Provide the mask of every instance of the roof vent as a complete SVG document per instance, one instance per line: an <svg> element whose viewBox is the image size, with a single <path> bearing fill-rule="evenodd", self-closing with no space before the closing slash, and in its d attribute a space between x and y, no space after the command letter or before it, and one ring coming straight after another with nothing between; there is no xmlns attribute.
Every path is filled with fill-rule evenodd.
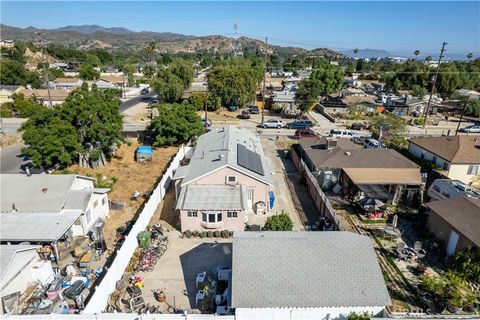
<svg viewBox="0 0 480 320"><path fill-rule="evenodd" d="M346 151L345 154L346 156L350 156L351 154L351 152L350 151Z"/></svg>
<svg viewBox="0 0 480 320"><path fill-rule="evenodd" d="M49 188L42 188L42 191L43 193L47 193L48 189Z"/></svg>
<svg viewBox="0 0 480 320"><path fill-rule="evenodd" d="M224 155L222 154L219 155L219 160L222 160L224 157Z"/></svg>
<svg viewBox="0 0 480 320"><path fill-rule="evenodd" d="M16 213L17 211L15 204L12 204L12 213Z"/></svg>

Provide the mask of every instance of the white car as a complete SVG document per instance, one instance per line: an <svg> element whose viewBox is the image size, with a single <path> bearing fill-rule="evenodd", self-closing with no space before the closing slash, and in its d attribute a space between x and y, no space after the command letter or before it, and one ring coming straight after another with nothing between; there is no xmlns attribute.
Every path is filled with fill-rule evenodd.
<svg viewBox="0 0 480 320"><path fill-rule="evenodd" d="M261 127L266 128L275 128L279 129L284 127L285 126L283 122L280 120L271 119L266 121L261 124Z"/></svg>
<svg viewBox="0 0 480 320"><path fill-rule="evenodd" d="M332 129L329 134L330 137L341 138L349 138L358 137L358 135L349 130L341 129Z"/></svg>
<svg viewBox="0 0 480 320"><path fill-rule="evenodd" d="M462 128L459 130L460 132L475 133L480 133L480 125L472 125L464 128Z"/></svg>

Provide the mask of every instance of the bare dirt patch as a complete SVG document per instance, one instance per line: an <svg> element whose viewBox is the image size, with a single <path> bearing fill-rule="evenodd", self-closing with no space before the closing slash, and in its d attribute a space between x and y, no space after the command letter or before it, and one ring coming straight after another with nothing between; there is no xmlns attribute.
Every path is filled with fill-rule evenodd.
<svg viewBox="0 0 480 320"><path fill-rule="evenodd" d="M119 203L125 203L126 207L122 210L110 210L110 218L107 218L104 229L105 239L109 247L112 244L116 233L116 229L122 226L128 221L132 219L136 211L144 201L143 197L136 201L130 200L132 193L136 191L143 193L148 193L153 190L154 185L161 176L168 165L171 159L178 151L178 147L170 147L155 149L153 152L153 161L146 163L139 163L134 160L134 154L136 149L140 144L135 141L131 141L130 145L126 144L122 145L117 153L123 157L120 159L115 158L105 166L96 169L88 168L80 168L77 164L67 169L78 174L95 177L99 172L103 178L109 180L115 177L118 179L112 190L108 195L111 201Z"/></svg>

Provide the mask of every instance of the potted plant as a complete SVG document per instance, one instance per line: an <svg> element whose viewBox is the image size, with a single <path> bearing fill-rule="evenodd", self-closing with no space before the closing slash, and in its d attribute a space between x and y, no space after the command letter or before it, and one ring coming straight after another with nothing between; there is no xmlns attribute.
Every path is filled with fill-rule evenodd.
<svg viewBox="0 0 480 320"><path fill-rule="evenodd" d="M470 313L474 313L476 311L477 303L476 305L477 299L477 297L473 294L469 294L466 298L464 303L463 308L466 312Z"/></svg>
<svg viewBox="0 0 480 320"><path fill-rule="evenodd" d="M160 289L155 292L156 300L161 303L161 302L165 302L166 300L166 293L164 288Z"/></svg>
<svg viewBox="0 0 480 320"><path fill-rule="evenodd" d="M463 309L463 304L464 300L462 294L459 289L455 289L451 290L449 298L447 303L447 307L448 311L454 314L456 314L460 313Z"/></svg>

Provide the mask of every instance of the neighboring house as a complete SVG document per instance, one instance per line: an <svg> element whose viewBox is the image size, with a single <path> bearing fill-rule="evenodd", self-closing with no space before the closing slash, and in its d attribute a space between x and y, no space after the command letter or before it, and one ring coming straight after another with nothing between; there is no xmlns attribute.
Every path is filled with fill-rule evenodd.
<svg viewBox="0 0 480 320"><path fill-rule="evenodd" d="M426 160L436 165L448 178L462 181L463 183L470 184L475 176L480 173L480 136L466 135L459 135L455 136L427 137L409 138L409 153L421 160Z"/></svg>
<svg viewBox="0 0 480 320"><path fill-rule="evenodd" d="M382 315L385 307L392 304L370 237L348 232L335 231L315 232L250 232L235 232L233 242L231 307L235 309L235 318L239 320L250 319L344 319L352 312L362 313L367 311L375 316Z"/></svg>
<svg viewBox="0 0 480 320"><path fill-rule="evenodd" d="M384 108L388 111L397 115L410 115L415 112L417 115L424 114L425 111L428 104L428 100L413 97L409 95L405 97L388 97L384 104ZM443 108L443 105L438 102L432 100L430 106L429 113L437 113L437 110Z"/></svg>
<svg viewBox="0 0 480 320"><path fill-rule="evenodd" d="M12 102L13 100L12 95L16 93L20 93L24 88L24 87L17 85L0 85L0 104L2 104L6 102Z"/></svg>
<svg viewBox="0 0 480 320"><path fill-rule="evenodd" d="M108 189L94 188L94 178L77 175L58 175L54 174L44 175L1 174L0 178L2 182L0 207L1 211L0 243L17 243L26 242L43 244L52 243L55 247L58 240L80 236L85 236L109 214Z"/></svg>
<svg viewBox="0 0 480 320"><path fill-rule="evenodd" d="M123 75L119 76L112 75L110 76L101 76L99 80L95 81L95 83L99 89L104 89L121 88L126 87L128 82L128 76Z"/></svg>
<svg viewBox="0 0 480 320"><path fill-rule="evenodd" d="M52 101L52 105L57 105L63 103L68 95L72 92L68 90L56 89L50 89L50 94L47 89L24 89L19 92L23 93L26 98L34 97L44 105L49 106L50 97Z"/></svg>
<svg viewBox="0 0 480 320"><path fill-rule="evenodd" d="M472 247L478 256L480 256L480 198L476 197L461 196L456 198L433 201L425 205L430 209L428 221L428 229L436 238L440 240L446 250L447 256L451 256L460 250L466 247Z"/></svg>
<svg viewBox="0 0 480 320"><path fill-rule="evenodd" d="M322 189L330 190L339 185L344 195L354 195L361 191L368 197L390 201L394 199L403 201L409 204L413 201L413 197L418 194L421 183L420 167L393 149L364 149L352 142L347 138L323 138L302 138L297 146L297 152L318 180L319 185Z"/></svg>
<svg viewBox="0 0 480 320"><path fill-rule="evenodd" d="M269 213L273 203L272 180L270 176L270 165L264 155L259 138L250 131L232 126L228 126L223 128L215 129L199 137L188 165L178 168L174 176L177 202L176 207L180 212L181 228L182 232L186 230L225 230L239 231L244 230L249 215Z"/></svg>
<svg viewBox="0 0 480 320"><path fill-rule="evenodd" d="M56 89L75 89L81 86L83 82L81 79L77 78L56 78L56 79L50 82L50 87Z"/></svg>
<svg viewBox="0 0 480 320"><path fill-rule="evenodd" d="M26 289L37 281L44 285L50 283L54 278L54 274L50 260L41 259L36 251L39 246L31 245L0 245L0 258L1 256L0 272L1 276L0 281L1 285L0 290L2 298L10 294L17 293L23 293Z"/></svg>
<svg viewBox="0 0 480 320"><path fill-rule="evenodd" d="M272 98L273 103L281 107L282 107L283 112L290 112L294 110L295 108L295 95L296 94L292 93L274 92Z"/></svg>
<svg viewBox="0 0 480 320"><path fill-rule="evenodd" d="M0 39L0 46L5 47L14 47L15 43L15 41L14 40Z"/></svg>
<svg viewBox="0 0 480 320"><path fill-rule="evenodd" d="M339 93L329 95L323 100L318 104L323 107L324 112L331 113L346 112L350 106L358 105L359 106L363 106L373 111L377 105L374 96L366 96L350 95L346 96Z"/></svg>
<svg viewBox="0 0 480 320"><path fill-rule="evenodd" d="M456 94L460 96L466 97L471 100L476 100L480 99L480 92L479 92L472 90L464 89L461 89L457 90Z"/></svg>

